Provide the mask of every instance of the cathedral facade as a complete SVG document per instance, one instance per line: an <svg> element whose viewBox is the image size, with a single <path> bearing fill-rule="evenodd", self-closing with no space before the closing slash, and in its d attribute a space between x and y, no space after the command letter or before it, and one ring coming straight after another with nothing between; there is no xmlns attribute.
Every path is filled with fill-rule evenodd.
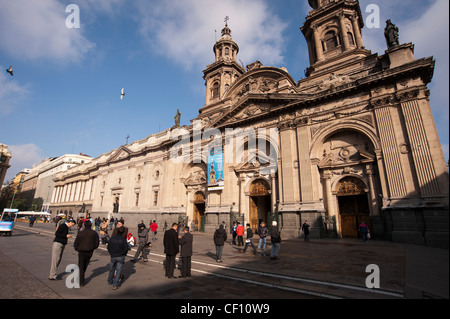
<svg viewBox="0 0 450 319"><path fill-rule="evenodd" d="M308 219L312 237L358 237L357 226L363 221L370 226L374 238L443 247L448 247L448 172L429 104L430 91L427 87L433 76L435 61L431 58L414 58L414 44L399 44L398 30L389 20L386 29L387 50L384 55L374 54L365 48L361 35L364 24L358 0L310 0L311 10L301 30L307 41L310 60L305 79L296 82L285 68L269 67L257 61L244 68L237 63L238 45L231 36L231 29L226 25L214 47L215 61L204 70L206 89L205 104L190 126L175 126L162 132L119 148L56 176L51 208L53 214L88 212L95 217L122 217L131 224L156 220L159 224L177 222L194 223L197 229L211 233L224 220L228 226L235 220L250 223L255 230L261 221L277 221L284 239L302 236L301 225Z"/></svg>

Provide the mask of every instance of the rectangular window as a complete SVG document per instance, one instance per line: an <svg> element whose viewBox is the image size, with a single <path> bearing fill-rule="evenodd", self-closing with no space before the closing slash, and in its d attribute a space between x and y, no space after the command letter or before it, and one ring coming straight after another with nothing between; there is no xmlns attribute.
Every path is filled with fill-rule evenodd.
<svg viewBox="0 0 450 319"><path fill-rule="evenodd" d="M155 191L154 194L154 201L153 206L158 206L158 191Z"/></svg>

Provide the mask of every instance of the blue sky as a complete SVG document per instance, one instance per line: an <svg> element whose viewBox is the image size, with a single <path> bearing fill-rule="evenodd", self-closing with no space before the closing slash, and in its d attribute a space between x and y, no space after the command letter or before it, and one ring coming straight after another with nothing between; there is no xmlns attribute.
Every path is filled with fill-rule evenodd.
<svg viewBox="0 0 450 319"><path fill-rule="evenodd" d="M300 80L309 64L306 43L300 29L310 8L306 0L170 0L0 0L0 143L8 144L13 156L6 180L10 179L23 168L30 168L44 159L70 153L81 153L96 157L125 144L126 136L130 134L130 143L173 126L177 107L182 112L181 125L189 125L205 102L205 89L202 71L215 60L212 48L224 25L224 18L228 15L232 35L240 47L238 58L246 65L259 60L265 65L286 67L295 80ZM386 48L383 32L386 20L390 19L400 28L400 43L414 42L416 58L434 56L437 61L435 75L430 87L432 93L430 101L446 159L449 155L449 74L449 29L448 0L359 0L365 20L370 15L364 11L371 3L380 7L380 28L363 28L363 38L366 48L381 55ZM68 29L66 25L66 6L75 3L80 9L80 28ZM14 69L14 78L4 71L11 65ZM122 86L126 92L124 101L119 100Z"/></svg>

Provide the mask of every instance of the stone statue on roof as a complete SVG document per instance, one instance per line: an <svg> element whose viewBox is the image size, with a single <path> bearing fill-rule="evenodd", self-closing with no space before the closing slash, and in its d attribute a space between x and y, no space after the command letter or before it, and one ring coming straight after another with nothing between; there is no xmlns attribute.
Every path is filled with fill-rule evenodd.
<svg viewBox="0 0 450 319"><path fill-rule="evenodd" d="M388 49L390 49L394 47L399 45L399 30L397 26L391 22L390 18L389 20L386 21L385 36Z"/></svg>
<svg viewBox="0 0 450 319"><path fill-rule="evenodd" d="M175 126L178 127L180 126L181 113L180 113L179 109L177 109L177 113L174 118L175 122Z"/></svg>

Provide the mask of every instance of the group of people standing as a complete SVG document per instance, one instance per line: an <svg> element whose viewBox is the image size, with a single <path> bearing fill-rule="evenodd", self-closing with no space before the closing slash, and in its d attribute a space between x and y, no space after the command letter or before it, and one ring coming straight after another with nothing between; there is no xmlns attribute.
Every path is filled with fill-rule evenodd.
<svg viewBox="0 0 450 319"><path fill-rule="evenodd" d="M258 247L256 247L253 241L254 233L249 223L247 223L245 247L243 236L244 236L245 230L239 221L233 223L231 230L232 237L232 245L244 246L244 248L238 251L241 253L245 253L250 245L252 247L254 255L256 255L258 250L266 250L266 240L269 235L269 230L265 222L261 222L258 228L257 235L259 235L259 240ZM277 226L277 222L273 220L270 234L272 246L271 253L271 260L279 260L278 255L280 251L281 236ZM224 243L227 238L226 232L222 223L214 234L214 240L216 247L216 262L222 262L222 255Z"/></svg>
<svg viewBox="0 0 450 319"><path fill-rule="evenodd" d="M173 274L174 272L176 264L176 257L178 253L180 253L181 261L181 278L191 277L191 259L193 252L193 235L189 231L189 227L185 226L183 229L184 235L182 236L178 234L179 223L173 223L171 228L164 233L164 237L163 241L164 247L164 253L166 254L165 267L165 276L170 279L174 279L179 278ZM180 245L181 247L181 253L180 250Z"/></svg>
<svg viewBox="0 0 450 319"><path fill-rule="evenodd" d="M95 249L99 247L101 239L108 244L107 249L111 257L107 282L112 285L115 291L120 285L120 280L123 279L123 269L126 255L131 248L131 246L127 240L128 230L123 219L118 219L117 222L113 221L109 225L113 223L115 227L110 238L108 234L108 221L103 218L103 223L98 229L100 233L92 229L92 220L87 218L81 219L77 222L72 219L62 219L57 222L55 236L52 246L52 255L50 269L49 280L62 280L58 277L57 272L65 247L72 236L68 232L74 225L78 225L78 231L74 243L74 248L78 253L79 281L79 286L83 287L85 283L85 275L86 271ZM151 225L149 230L142 221L138 226L138 246L137 251L132 261L137 262L141 254L144 261L148 261L147 257L150 252L151 244L148 240L148 234L150 230L153 234L153 238L155 241L158 226L155 221L151 221Z"/></svg>
<svg viewBox="0 0 450 319"><path fill-rule="evenodd" d="M164 233L163 245L166 256L165 265L165 276L170 279L179 278L174 275L177 254L180 253L181 261L181 278L191 277L191 258L193 254L193 237L188 226L183 228L184 236L179 235L179 223L173 223L171 228ZM281 236L277 226L277 222L273 221L270 230L263 221L258 228L259 242L257 248L253 242L254 233L249 224L247 224L247 234L245 246L243 241L244 227L238 222L233 223L231 230L233 236L232 245L236 245L236 237L238 240L238 246L244 246L239 252L244 254L250 245L256 256L258 250L266 250L266 240L269 235L272 245L270 259L279 260L278 255L280 251ZM108 241L107 249L111 257L107 282L112 285L114 290L118 289L120 285L120 280L123 276L123 270L126 256L131 248L127 241L128 228L124 226L124 220L118 220L116 227ZM74 249L78 252L79 282L81 288L85 283L85 273L95 249L99 247L101 235L92 229L92 223L90 219L85 219L82 223L78 223L79 228L74 243ZM70 228L77 224L73 219L64 219L58 223L52 247L52 257L50 269L49 280L61 280L56 274L66 245L71 236L69 232ZM153 240L156 240L157 226L156 221L152 221L148 229L142 220L138 226L137 250L131 262L137 262L141 257L146 263L152 245L149 241L149 232L153 232ZM215 232L213 238L216 250L216 262L222 262L222 255L225 243L227 239L226 224L222 223ZM362 222L359 228L365 242L369 236L369 228ZM305 241L309 241L309 225L306 220L302 227L305 237ZM108 227L108 222L104 220L99 232L105 231L104 226Z"/></svg>
<svg viewBox="0 0 450 319"><path fill-rule="evenodd" d="M79 229L78 233L74 242L74 248L78 253L79 281L80 287L83 287L85 283L85 273L93 254L94 250L98 248L100 242L98 233L92 229L92 223L88 218L83 222L82 229ZM64 219L57 227L52 247L52 256L50 269L49 280L60 280L61 278L57 276L57 272L61 259L69 238L73 237L69 234L69 230L77 223L72 219L66 220Z"/></svg>

